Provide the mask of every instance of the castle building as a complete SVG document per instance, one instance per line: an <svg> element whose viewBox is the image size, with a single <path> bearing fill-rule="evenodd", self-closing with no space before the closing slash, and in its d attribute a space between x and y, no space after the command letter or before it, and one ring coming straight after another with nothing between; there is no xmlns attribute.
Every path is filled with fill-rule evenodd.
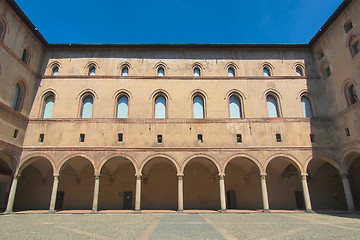
<svg viewBox="0 0 360 240"><path fill-rule="evenodd" d="M48 210L52 212L64 209L106 210L131 209L137 212L146 209L169 209L180 211L191 209L260 209L267 211L274 209L333 210L360 210L360 103L357 95L360 91L360 0L345 0L308 44L49 44L13 0L0 0L0 208L7 212L23 210Z"/></svg>

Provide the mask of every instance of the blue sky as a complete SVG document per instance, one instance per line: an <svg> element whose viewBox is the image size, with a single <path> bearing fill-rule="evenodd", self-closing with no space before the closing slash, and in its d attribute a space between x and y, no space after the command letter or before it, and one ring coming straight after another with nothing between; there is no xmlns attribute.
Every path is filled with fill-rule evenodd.
<svg viewBox="0 0 360 240"><path fill-rule="evenodd" d="M308 43L315 34L341 3L343 0L224 0L220 1L208 0L159 0L155 1L143 0L129 0L125 1L117 0L63 0L59 1L39 0L15 0L28 17L50 43L290 43Z"/></svg>

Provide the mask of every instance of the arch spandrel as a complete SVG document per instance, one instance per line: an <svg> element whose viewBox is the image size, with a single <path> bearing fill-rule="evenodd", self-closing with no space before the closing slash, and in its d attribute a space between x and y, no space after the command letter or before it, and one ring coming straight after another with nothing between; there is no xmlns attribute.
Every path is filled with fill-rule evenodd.
<svg viewBox="0 0 360 240"><path fill-rule="evenodd" d="M263 170L264 168L265 173L270 162L278 158L284 159L285 160L292 164L296 167L299 172L299 174L304 173L305 173L304 169L301 163L293 156L289 154L283 153L276 153L278 154L274 154L268 157L265 162L264 165Z"/></svg>
<svg viewBox="0 0 360 240"><path fill-rule="evenodd" d="M180 174L183 174L186 166L191 160L198 158L204 158L212 162L215 166L219 174L222 173L222 169L219 163L216 159L209 155L205 154L195 154L190 156L184 160L180 167Z"/></svg>
<svg viewBox="0 0 360 240"><path fill-rule="evenodd" d="M344 152L344 153L341 158L341 167L346 174L351 164L359 155L360 158L360 147L356 148L352 148Z"/></svg>
<svg viewBox="0 0 360 240"><path fill-rule="evenodd" d="M122 153L114 153L110 155L103 158L100 163L96 168L95 174L100 174L102 169L106 163L110 160L114 158L122 158L126 160L131 162L134 168L136 174L139 174L139 166L135 159L129 155Z"/></svg>
<svg viewBox="0 0 360 240"><path fill-rule="evenodd" d="M181 173L181 168L177 161L172 156L165 154L153 154L144 159L141 163L139 167L139 172L137 173L141 174L146 164L150 161L156 158L162 158L167 160L171 162L175 168L178 174Z"/></svg>
<svg viewBox="0 0 360 240"><path fill-rule="evenodd" d="M255 164L259 170L261 174L263 171L264 173L264 169L260 161L259 161L254 157L250 155L241 153L237 153L230 156L223 162L222 167L222 172L225 173L226 168L230 161L235 160L237 158L242 158L247 160Z"/></svg>

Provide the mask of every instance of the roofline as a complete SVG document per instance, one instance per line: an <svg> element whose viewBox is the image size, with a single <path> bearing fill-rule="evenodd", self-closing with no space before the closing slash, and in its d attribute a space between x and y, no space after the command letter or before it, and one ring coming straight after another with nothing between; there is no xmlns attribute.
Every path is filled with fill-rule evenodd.
<svg viewBox="0 0 360 240"><path fill-rule="evenodd" d="M349 4L353 2L353 0L344 0L335 11L329 18L310 41L308 44L310 48L311 47L315 44L317 40L321 38L321 37L329 28L338 18L349 5Z"/></svg>
<svg viewBox="0 0 360 240"><path fill-rule="evenodd" d="M155 48L153 47L162 48L229 48L257 48L264 49L295 48L302 48L300 49L310 48L314 45L329 28L332 24L343 12L349 5L354 0L344 0L340 5L324 24L310 41L308 44L210 44L206 43L190 44L162 44L158 43L152 44L77 44L79 43L73 44L52 44L47 42L47 41L17 4L14 0L5 0L12 9L21 19L28 28L34 35L45 47L54 48L121 48Z"/></svg>
<svg viewBox="0 0 360 240"><path fill-rule="evenodd" d="M260 49L268 48L266 49L273 48L277 49L282 48L293 48L291 49L298 48L303 49L308 48L308 44L207 44L209 43L204 44L198 43L200 44L193 44L195 43L189 44L151 44L73 44L48 44L47 46L50 48L224 48L228 49L235 48L240 48L244 49L249 48L262 48Z"/></svg>
<svg viewBox="0 0 360 240"><path fill-rule="evenodd" d="M16 14L20 17L23 22L28 28L35 36L44 46L48 46L48 42L47 41L37 29L29 19L26 15L17 4L15 1L16 0L6 0L6 2Z"/></svg>

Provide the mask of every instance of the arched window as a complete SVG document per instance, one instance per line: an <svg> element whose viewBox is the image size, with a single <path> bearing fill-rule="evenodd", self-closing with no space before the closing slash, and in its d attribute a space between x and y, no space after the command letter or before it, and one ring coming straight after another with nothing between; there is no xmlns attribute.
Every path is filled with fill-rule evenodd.
<svg viewBox="0 0 360 240"><path fill-rule="evenodd" d="M96 71L96 67L94 65L90 65L88 69L88 75L91 76L95 76Z"/></svg>
<svg viewBox="0 0 360 240"><path fill-rule="evenodd" d="M0 40L1 40L3 35L5 31L5 27L3 22L0 20Z"/></svg>
<svg viewBox="0 0 360 240"><path fill-rule="evenodd" d="M353 56L360 52L360 43L358 39L351 42L351 48L352 56Z"/></svg>
<svg viewBox="0 0 360 240"><path fill-rule="evenodd" d="M24 93L23 87L19 85L21 84L16 84L15 87L15 89L12 101L11 108L17 111L19 111L21 106L22 101Z"/></svg>
<svg viewBox="0 0 360 240"><path fill-rule="evenodd" d="M266 99L267 101L268 114L269 118L275 118L279 117L279 112L277 99L273 95L269 94Z"/></svg>
<svg viewBox="0 0 360 240"><path fill-rule="evenodd" d="M128 118L128 97L124 95L123 95L119 97L117 103L117 118Z"/></svg>
<svg viewBox="0 0 360 240"><path fill-rule="evenodd" d="M54 105L55 98L53 94L51 94L44 98L43 107L43 111L42 118L47 119L52 118L52 116Z"/></svg>
<svg viewBox="0 0 360 240"><path fill-rule="evenodd" d="M305 96L302 96L301 99L302 108L303 112L303 116L306 117L313 117L312 106L311 107L311 102L309 98Z"/></svg>
<svg viewBox="0 0 360 240"><path fill-rule="evenodd" d="M81 118L92 118L93 104L93 96L91 95L87 95L82 99L82 103Z"/></svg>
<svg viewBox="0 0 360 240"><path fill-rule="evenodd" d="M194 76L197 77L201 76L201 72L199 68L197 67L195 67L193 73Z"/></svg>
<svg viewBox="0 0 360 240"><path fill-rule="evenodd" d="M230 67L228 69L228 76L230 77L234 77L235 76L235 72L234 68Z"/></svg>
<svg viewBox="0 0 360 240"><path fill-rule="evenodd" d="M166 99L165 97L160 95L155 98L155 110L154 117L157 119L165 119L166 117Z"/></svg>
<svg viewBox="0 0 360 240"><path fill-rule="evenodd" d="M263 75L267 77L267 76L271 76L271 72L269 68L270 67L264 67L263 70Z"/></svg>
<svg viewBox="0 0 360 240"><path fill-rule="evenodd" d="M299 76L304 76L303 69L300 67L296 67L296 75Z"/></svg>
<svg viewBox="0 0 360 240"><path fill-rule="evenodd" d="M241 107L241 105L240 98L235 95L232 95L229 100L230 118L242 118Z"/></svg>
<svg viewBox="0 0 360 240"><path fill-rule="evenodd" d="M358 102L358 98L357 93L355 89L355 86L352 84L347 87L347 94L346 92L348 104L349 106L354 104Z"/></svg>
<svg viewBox="0 0 360 240"><path fill-rule="evenodd" d="M159 67L157 71L157 76L162 76L160 77L165 76L165 71L163 67Z"/></svg>
<svg viewBox="0 0 360 240"><path fill-rule="evenodd" d="M124 76L128 76L129 74L129 68L126 66L125 65L122 69L122 71L121 75Z"/></svg>
<svg viewBox="0 0 360 240"><path fill-rule="evenodd" d="M28 64L30 56L30 54L29 50L25 48L23 51L22 57L21 59L24 64Z"/></svg>
<svg viewBox="0 0 360 240"><path fill-rule="evenodd" d="M54 66L53 66L52 70L52 74L53 76L57 76L59 71L59 67L56 65Z"/></svg>
<svg viewBox="0 0 360 240"><path fill-rule="evenodd" d="M193 117L196 119L203 119L205 114L204 113L204 101L202 97L198 95L193 98Z"/></svg>

